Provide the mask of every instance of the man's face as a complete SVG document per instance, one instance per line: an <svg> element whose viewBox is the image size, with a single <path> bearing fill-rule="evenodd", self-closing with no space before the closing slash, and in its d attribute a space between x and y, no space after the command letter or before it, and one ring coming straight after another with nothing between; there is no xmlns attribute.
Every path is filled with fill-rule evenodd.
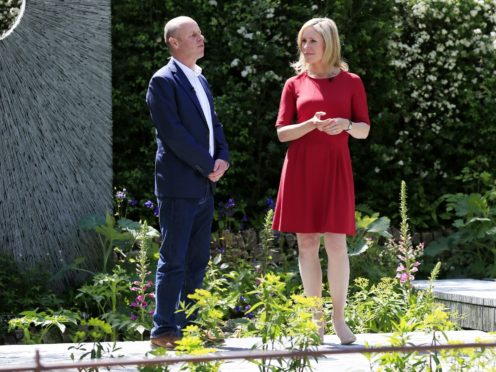
<svg viewBox="0 0 496 372"><path fill-rule="evenodd" d="M204 37L201 33L201 30L196 22L191 20L192 21L186 21L181 24L174 38L176 40L175 47L178 54L180 54L188 59L192 59L196 60L202 58L204 55Z"/></svg>

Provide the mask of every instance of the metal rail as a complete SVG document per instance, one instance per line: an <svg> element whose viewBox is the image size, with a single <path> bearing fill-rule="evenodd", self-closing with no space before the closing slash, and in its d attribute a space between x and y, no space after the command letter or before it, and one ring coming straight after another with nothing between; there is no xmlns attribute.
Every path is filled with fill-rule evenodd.
<svg viewBox="0 0 496 372"><path fill-rule="evenodd" d="M206 362L226 360L237 360L242 359L246 360L259 359L263 360L281 358L289 358L316 357L329 355L375 353L387 353L394 352L407 353L433 351L455 349L496 348L496 342L488 343L476 343L436 345L403 346L399 347L391 346L366 347L360 346L349 346L338 349L324 350L319 350L291 351L287 350L275 351L254 351L228 352L224 354L213 354L202 356L189 356L157 357L150 359L117 359L107 360L70 362L64 363L42 363L39 350L35 351L35 360L33 364L28 365L21 367L0 367L0 372L17 372L32 371L39 372L57 370L105 367L143 366L147 365L172 364L190 362Z"/></svg>

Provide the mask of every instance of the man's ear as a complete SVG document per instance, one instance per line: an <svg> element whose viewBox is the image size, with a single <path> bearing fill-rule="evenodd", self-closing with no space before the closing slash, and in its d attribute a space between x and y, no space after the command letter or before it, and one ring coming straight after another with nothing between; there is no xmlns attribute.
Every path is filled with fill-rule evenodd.
<svg viewBox="0 0 496 372"><path fill-rule="evenodd" d="M174 48L174 49L178 47L178 40L172 36L169 36L168 43L170 46Z"/></svg>

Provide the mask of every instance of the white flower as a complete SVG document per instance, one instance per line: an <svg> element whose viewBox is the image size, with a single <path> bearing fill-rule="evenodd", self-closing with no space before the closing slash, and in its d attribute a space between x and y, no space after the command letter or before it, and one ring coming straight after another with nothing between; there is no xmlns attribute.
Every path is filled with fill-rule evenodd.
<svg viewBox="0 0 496 372"><path fill-rule="evenodd" d="M209 0L208 3L213 6L217 6L218 5L216 0Z"/></svg>
<svg viewBox="0 0 496 372"><path fill-rule="evenodd" d="M236 58L233 60L232 61L230 65L231 67L235 67L239 65L240 61L238 58Z"/></svg>
<svg viewBox="0 0 496 372"><path fill-rule="evenodd" d="M253 67L248 65L244 69L241 73L242 78L247 76L255 71Z"/></svg>

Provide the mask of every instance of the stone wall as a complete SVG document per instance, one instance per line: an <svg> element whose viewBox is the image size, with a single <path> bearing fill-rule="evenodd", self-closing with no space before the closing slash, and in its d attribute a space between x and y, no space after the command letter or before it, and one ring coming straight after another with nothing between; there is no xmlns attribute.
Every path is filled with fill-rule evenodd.
<svg viewBox="0 0 496 372"><path fill-rule="evenodd" d="M12 252L19 263L44 264L54 272L77 257L84 256L89 264L98 258L98 248L93 235L81 232L78 226L79 218L90 213L104 214L112 204L111 37L111 13L110 0L28 0L23 18L11 34L0 42L0 252Z"/></svg>

